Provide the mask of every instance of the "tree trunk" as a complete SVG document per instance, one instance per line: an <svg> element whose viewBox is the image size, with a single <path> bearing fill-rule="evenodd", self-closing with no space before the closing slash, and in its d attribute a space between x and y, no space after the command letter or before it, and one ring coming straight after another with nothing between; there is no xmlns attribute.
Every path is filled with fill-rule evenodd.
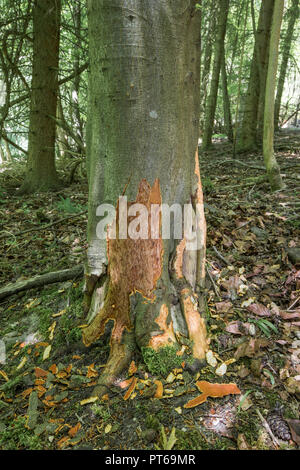
<svg viewBox="0 0 300 470"><path fill-rule="evenodd" d="M269 49L269 34L272 16L274 0L263 0L261 4L260 12L257 29L255 36L255 41L253 57L251 64L250 76L243 114L243 119L241 131L237 144L237 152L244 152L256 149L259 143L257 136L259 126L261 127L260 134L261 136L263 126L261 109L264 109L264 96L267 66L267 60Z"/></svg>
<svg viewBox="0 0 300 470"><path fill-rule="evenodd" d="M224 42L226 31L227 19L229 7L229 0L220 0L219 11L219 16L217 37L215 42L214 61L213 70L211 83L210 94L208 98L206 109L205 123L205 127L203 137L202 146L204 150L210 146L213 133L214 120L216 107L220 73L223 50L224 50Z"/></svg>
<svg viewBox="0 0 300 470"><path fill-rule="evenodd" d="M283 45L282 59L279 76L276 97L275 103L274 120L274 125L276 130L280 129L279 128L279 119L281 102L284 86L286 74L288 63L290 56L290 51L294 30L296 22L299 16L299 0L292 0L292 4L288 12L289 18L285 39Z"/></svg>
<svg viewBox="0 0 300 470"><path fill-rule="evenodd" d="M280 169L277 163L274 153L274 105L276 81L276 77L278 62L278 53L280 34L284 5L284 0L275 0L271 32L270 45L270 49L265 98L264 123L263 148L264 159L268 177L272 190L277 190L282 188L283 186L280 173Z"/></svg>
<svg viewBox="0 0 300 470"><path fill-rule="evenodd" d="M201 295L205 276L205 244L206 232L197 149L199 108L199 16L193 0L163 0L156 2L133 0L90 0L88 6L90 57L89 162L89 199L88 250L86 272L85 309L88 313L88 325L83 331L84 344L89 345L102 335L109 319L113 322L110 357L94 394L102 395L128 365L136 349L156 353L169 345L178 360L184 349L182 338L188 339L193 358L198 366L204 358L207 347L205 323L200 314L196 287ZM190 203L199 207L199 219L196 223L199 250L189 248L187 233L179 234L182 220L174 219L175 235L171 229L171 236L163 234L165 217L158 213L154 232L148 227L156 217L148 214L162 203L168 205L178 204L177 208ZM99 237L99 205L105 202L116 208L116 239L112 237L113 225L110 226L108 240ZM130 211L135 203L144 204L138 212L146 214L136 239L130 233L132 223L138 225ZM123 193L128 199L128 204L117 200ZM128 230L123 228L124 222L129 224Z"/></svg>
<svg viewBox="0 0 300 470"><path fill-rule="evenodd" d="M215 28L216 20L216 16L212 13L215 6L211 4L208 29L205 40L205 46L202 69L200 87L200 107L199 130L199 135L202 136L205 123L205 116L207 99L209 79L210 74L212 53L213 40L213 36Z"/></svg>
<svg viewBox="0 0 300 470"><path fill-rule="evenodd" d="M57 106L58 80L59 42L61 5L60 0L35 0L33 11L33 60L31 102L29 135L27 172L20 192L25 193L57 189L59 184L55 166L55 140L56 124L55 119Z"/></svg>
<svg viewBox="0 0 300 470"><path fill-rule="evenodd" d="M222 60L221 65L222 87L224 118L225 130L229 141L233 143L233 133L232 120L230 100L228 92L228 86L226 66L225 57L225 48L223 48Z"/></svg>

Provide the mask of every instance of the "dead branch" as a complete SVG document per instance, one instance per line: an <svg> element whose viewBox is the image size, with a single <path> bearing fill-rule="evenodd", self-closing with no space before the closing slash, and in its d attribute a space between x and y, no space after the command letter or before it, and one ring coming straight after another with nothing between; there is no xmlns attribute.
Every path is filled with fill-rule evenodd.
<svg viewBox="0 0 300 470"><path fill-rule="evenodd" d="M14 283L8 285L0 290L0 300L23 291L26 291L33 288L41 287L58 282L62 282L76 278L82 276L84 271L83 265L80 265L73 268L52 272L41 275Z"/></svg>

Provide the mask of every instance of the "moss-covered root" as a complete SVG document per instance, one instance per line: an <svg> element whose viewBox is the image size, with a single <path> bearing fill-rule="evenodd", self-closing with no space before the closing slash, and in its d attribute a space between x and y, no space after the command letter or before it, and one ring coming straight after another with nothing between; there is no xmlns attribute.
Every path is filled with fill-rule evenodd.
<svg viewBox="0 0 300 470"><path fill-rule="evenodd" d="M132 332L124 331L123 335L122 342L116 341L112 335L111 342L110 355L107 362L105 367L98 381L97 385L93 391L92 395L95 396L101 397L109 391L109 389L116 381L120 376L120 375L129 365L133 355L134 347L134 335Z"/></svg>

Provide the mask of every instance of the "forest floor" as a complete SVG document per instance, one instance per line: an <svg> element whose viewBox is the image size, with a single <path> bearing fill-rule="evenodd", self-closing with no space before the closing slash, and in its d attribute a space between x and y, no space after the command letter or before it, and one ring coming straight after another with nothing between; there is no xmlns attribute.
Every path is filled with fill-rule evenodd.
<svg viewBox="0 0 300 470"><path fill-rule="evenodd" d="M239 155L237 161L232 161L230 144L217 140L210 151L200 154L200 159L208 230L207 239L207 322L211 352L208 364L195 378L179 365L166 373L149 359L147 365L138 355L125 380L132 374L130 390L113 387L102 400L91 402L89 398L108 356L109 348L107 337L86 349L82 344L80 326L85 323L82 314L82 280L78 279L16 294L0 300L0 449L93 449L126 450L145 449L187 450L208 449L296 449L300 444L299 409L300 387L300 275L299 249L300 245L300 144L300 133L282 132L276 139L276 153L286 185L284 190L271 194L265 176L261 154ZM83 263L86 241L87 184L79 180L59 193L22 197L16 195L15 188L21 183L18 174L6 171L0 174L0 285ZM207 400L194 408L184 408L187 402L200 394L195 385L196 380L222 384L235 383L241 393ZM47 229L47 224L61 220Z"/></svg>

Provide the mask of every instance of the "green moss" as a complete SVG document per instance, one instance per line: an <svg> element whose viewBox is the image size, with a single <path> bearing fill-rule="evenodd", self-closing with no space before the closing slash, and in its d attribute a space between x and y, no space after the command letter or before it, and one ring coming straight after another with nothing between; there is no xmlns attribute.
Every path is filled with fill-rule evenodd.
<svg viewBox="0 0 300 470"><path fill-rule="evenodd" d="M178 348L171 346L167 346L161 348L157 351L147 347L142 347L142 353L143 359L148 369L152 374L162 376L167 376L172 369L181 367L182 357L176 355Z"/></svg>
<svg viewBox="0 0 300 470"><path fill-rule="evenodd" d="M237 432L244 434L247 441L251 446L255 446L257 442L259 436L260 424L258 420L256 415L253 415L247 411L242 411L242 409L239 413L239 418L237 424Z"/></svg>
<svg viewBox="0 0 300 470"><path fill-rule="evenodd" d="M177 429L176 432L177 441L174 448L176 450L206 450L210 448L209 444L201 434L197 430L187 431L182 431Z"/></svg>
<svg viewBox="0 0 300 470"><path fill-rule="evenodd" d="M159 419L155 416L150 414L148 414L145 421L145 425L147 429L153 429L157 431L159 431L159 430L161 426Z"/></svg>
<svg viewBox="0 0 300 470"><path fill-rule="evenodd" d="M31 450L42 450L43 446L38 436L34 435L33 431L30 430L25 427L26 421L26 416L19 416L13 421L1 432L0 439L0 449L5 450L14 450L18 449Z"/></svg>

